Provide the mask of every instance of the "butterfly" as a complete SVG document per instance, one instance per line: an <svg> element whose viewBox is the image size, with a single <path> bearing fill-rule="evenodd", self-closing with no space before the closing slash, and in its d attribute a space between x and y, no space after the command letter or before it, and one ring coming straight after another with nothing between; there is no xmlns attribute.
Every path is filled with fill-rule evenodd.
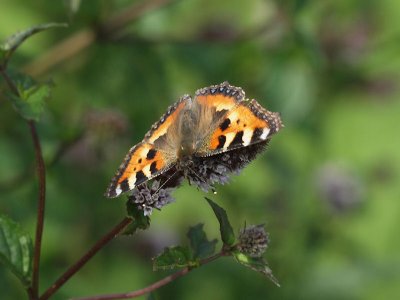
<svg viewBox="0 0 400 300"><path fill-rule="evenodd" d="M261 151L269 140L271 136L279 131L283 126L279 113L271 112L262 107L256 100L246 99L244 91L239 87L231 86L227 81L218 85L214 85L197 90L194 98L188 95L184 95L174 104L168 108L166 113L149 130L142 141L130 149L111 182L106 192L106 197L116 197L125 192L130 191L151 179L156 178L172 169L176 172L181 172L187 179L194 178L197 182L207 181L199 170L209 162L221 163L225 168L219 169L216 174L221 174L227 171L234 171L255 157L255 154ZM230 155L222 156L225 152Z"/></svg>

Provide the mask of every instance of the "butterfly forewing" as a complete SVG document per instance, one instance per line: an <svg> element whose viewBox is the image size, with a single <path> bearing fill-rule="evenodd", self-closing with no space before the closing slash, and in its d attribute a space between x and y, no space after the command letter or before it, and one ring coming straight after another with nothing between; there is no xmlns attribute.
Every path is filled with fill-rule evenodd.
<svg viewBox="0 0 400 300"><path fill-rule="evenodd" d="M150 131L145 136L142 142L131 148L110 184L106 192L106 197L116 197L122 193L133 189L140 184L165 172L176 162L176 158L168 145L164 143L168 135L176 136L176 134L171 132L171 128L180 112L186 104L187 96L184 96L173 105L169 107L166 113L152 126Z"/></svg>
<svg viewBox="0 0 400 300"><path fill-rule="evenodd" d="M248 100L243 100L233 109L228 112L224 117L218 128L213 133L209 142L209 149L218 153L244 147L260 142L266 141L271 135L279 130L281 126L279 115L265 110L256 100L246 101Z"/></svg>
<svg viewBox="0 0 400 300"><path fill-rule="evenodd" d="M270 112L264 108L255 100L245 100L244 93L241 89L223 83L223 84L200 90L196 94L196 99L202 105L214 108L213 113L222 112L207 125L210 131L202 145L195 154L197 156L208 156L228 151L266 141L271 135L279 130L282 125L279 114Z"/></svg>

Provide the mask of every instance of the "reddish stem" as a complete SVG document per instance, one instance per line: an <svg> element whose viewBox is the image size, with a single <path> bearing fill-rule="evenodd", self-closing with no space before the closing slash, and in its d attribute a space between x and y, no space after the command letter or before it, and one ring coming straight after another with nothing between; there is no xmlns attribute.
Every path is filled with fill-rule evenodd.
<svg viewBox="0 0 400 300"><path fill-rule="evenodd" d="M125 299L129 299L138 297L151 292L189 273L193 268L186 267L154 283L142 289L126 293L122 293L103 295L94 296L81 298L75 298L75 300L104 300ZM222 250L221 252L200 261L200 265L204 265L226 255Z"/></svg>
<svg viewBox="0 0 400 300"><path fill-rule="evenodd" d="M43 233L44 221L45 204L46 188L46 172L40 143L35 124L32 120L28 122L34 146L37 165L37 170L39 181L39 190L38 201L37 220L34 251L33 263L32 284L32 292L36 297L38 296L39 278L39 271L42 237Z"/></svg>
<svg viewBox="0 0 400 300"><path fill-rule="evenodd" d="M133 221L130 217L126 217L114 227L105 235L84 255L73 265L66 270L66 272L61 275L43 294L39 299L42 300L46 300L52 295L67 281L89 261L94 255L110 241L116 236L129 224Z"/></svg>

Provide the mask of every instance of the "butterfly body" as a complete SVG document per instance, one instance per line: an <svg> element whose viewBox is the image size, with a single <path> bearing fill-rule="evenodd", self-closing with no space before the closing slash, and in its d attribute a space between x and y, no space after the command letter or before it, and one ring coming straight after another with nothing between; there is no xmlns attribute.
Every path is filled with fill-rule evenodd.
<svg viewBox="0 0 400 300"><path fill-rule="evenodd" d="M200 178L201 170L196 169L201 163L212 157L219 159L219 154L227 152L234 156L236 150L244 148L252 149L251 145L266 144L272 134L278 131L282 126L279 114L267 111L255 100L245 100L243 89L225 83L201 89L196 92L194 99L187 94L169 108L159 121L153 125L151 129L145 136L142 142L131 148L112 181L106 193L107 197L114 197L133 189L139 185L166 172L172 168L181 173L187 178L193 177Z"/></svg>

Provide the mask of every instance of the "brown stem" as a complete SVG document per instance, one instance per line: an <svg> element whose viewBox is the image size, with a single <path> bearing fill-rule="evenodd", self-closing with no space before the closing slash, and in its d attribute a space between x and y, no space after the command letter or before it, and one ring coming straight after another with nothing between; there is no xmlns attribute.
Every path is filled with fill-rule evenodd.
<svg viewBox="0 0 400 300"><path fill-rule="evenodd" d="M138 297L151 292L189 273L193 268L186 267L154 283L142 289L126 293L113 294L93 296L89 297L79 298L75 298L75 300L102 300L125 299L129 299ZM228 255L222 251L221 252L200 261L200 265L204 265L213 261L223 256Z"/></svg>
<svg viewBox="0 0 400 300"><path fill-rule="evenodd" d="M94 255L110 241L122 231L126 226L132 222L132 218L126 217L114 227L105 235L84 255L73 265L66 270L43 294L39 299L42 300L46 300L52 295L67 281L91 259Z"/></svg>
<svg viewBox="0 0 400 300"><path fill-rule="evenodd" d="M32 290L34 295L37 296L38 294L39 280L39 270L42 238L44 222L45 203L46 185L46 172L40 143L36 128L34 121L30 120L28 123L30 130L34 146L37 165L37 170L39 181L39 190L38 201L37 220L34 251L33 263L32 284Z"/></svg>

